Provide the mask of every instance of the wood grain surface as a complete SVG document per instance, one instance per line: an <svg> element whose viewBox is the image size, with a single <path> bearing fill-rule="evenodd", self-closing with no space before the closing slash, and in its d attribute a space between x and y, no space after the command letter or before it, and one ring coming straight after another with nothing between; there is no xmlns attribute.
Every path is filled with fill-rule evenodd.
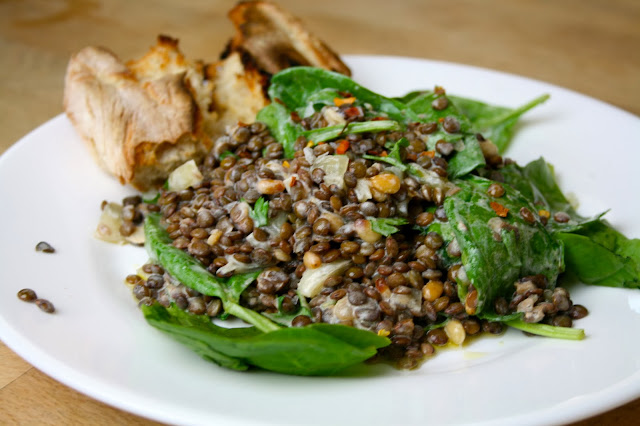
<svg viewBox="0 0 640 426"><path fill-rule="evenodd" d="M333 0L311 1L280 0L280 3L302 19L310 29L341 54L376 54L409 56L457 62L496 69L545 81L572 89L605 101L638 115L640 111L640 0L518 0L448 0ZM156 35L163 33L179 38L181 47L189 58L216 59L233 30L225 15L235 2L215 0L136 0L0 0L0 154L33 128L62 112L61 103L65 68L70 55L86 45L104 45L126 59L140 56L154 43ZM156 423L102 404L55 381L37 370L0 343L0 424L105 424L150 425ZM622 407L576 424L582 426L607 424L628 425L640 423L640 398Z"/></svg>

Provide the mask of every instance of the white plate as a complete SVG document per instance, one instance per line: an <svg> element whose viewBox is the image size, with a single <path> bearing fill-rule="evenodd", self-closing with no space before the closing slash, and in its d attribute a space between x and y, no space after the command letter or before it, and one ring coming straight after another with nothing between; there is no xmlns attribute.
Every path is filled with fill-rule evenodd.
<svg viewBox="0 0 640 426"><path fill-rule="evenodd" d="M219 425L270 424L350 425L431 424L538 424L568 422L608 410L640 396L640 291L579 286L571 290L574 302L586 305L592 313L576 324L586 330L587 338L580 342L526 337L514 329L497 338L477 339L461 350L444 350L416 371L398 371L382 366L356 368L341 377L301 378L256 371L240 374L209 363L146 324L122 279L147 259L142 249L109 245L92 238L102 199L117 200L132 192L99 170L65 117L59 116L27 135L0 158L0 229L0 338L27 361L59 381L108 404L164 422ZM551 85L493 71L440 62L390 57L348 56L357 82L391 96L439 84L452 93L514 107L546 92L552 99L525 116L509 155L523 163L542 155L556 167L563 188L579 196L582 213L595 213L611 207L608 219L629 236L640 237L637 213L640 209L639 145L640 119L593 99ZM52 316L16 299L17 290L27 286L54 303L58 311ZM35 253L34 246L43 239L56 247L56 254Z"/></svg>

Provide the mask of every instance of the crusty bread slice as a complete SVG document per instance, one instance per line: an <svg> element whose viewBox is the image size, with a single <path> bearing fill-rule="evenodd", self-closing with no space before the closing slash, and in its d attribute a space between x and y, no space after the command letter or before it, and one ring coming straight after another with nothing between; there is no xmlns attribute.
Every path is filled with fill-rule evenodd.
<svg viewBox="0 0 640 426"><path fill-rule="evenodd" d="M305 31L300 22L288 13L268 2L254 1L241 3L229 13L237 29L237 35L230 41L221 61L210 64L188 61L178 48L178 41L166 36L159 36L157 45L140 59L125 63L106 48L86 47L71 57L65 78L64 109L79 134L88 144L100 166L118 178L122 184L129 183L142 191L162 185L172 170L190 159L201 160L212 146L212 141L239 122L252 123L258 111L268 103L266 89L270 75L294 64L313 65L349 74L349 70L336 55L318 39Z"/></svg>
<svg viewBox="0 0 640 426"><path fill-rule="evenodd" d="M204 104L207 97L211 98L212 84L201 77L202 73L195 64L188 63L178 49L176 40L161 36L157 45L143 58L126 65L107 49L95 47L88 47L73 55L68 66L65 82L64 103L65 111L78 132L91 148L99 164L123 183L129 183L142 190L163 183L169 172L189 158L202 157L211 146L211 140L203 131L203 113L208 111Z"/></svg>
<svg viewBox="0 0 640 426"><path fill-rule="evenodd" d="M246 51L256 63L259 69L271 74L292 66L301 65L318 67L341 73L350 76L350 70L328 46L314 35L307 31L301 21L290 13L273 3L266 1L245 1L240 3L229 12L229 16L236 28L236 34L230 42L230 51Z"/></svg>

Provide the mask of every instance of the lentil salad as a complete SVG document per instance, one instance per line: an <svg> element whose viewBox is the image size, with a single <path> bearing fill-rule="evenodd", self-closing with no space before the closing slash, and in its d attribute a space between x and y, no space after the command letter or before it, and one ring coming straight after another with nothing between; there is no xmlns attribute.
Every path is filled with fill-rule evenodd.
<svg viewBox="0 0 640 426"><path fill-rule="evenodd" d="M147 245L153 245L153 232L158 238L150 254L158 262L143 266L143 273L126 277L149 322L223 366L242 369L252 365L292 374L327 374L368 358L391 360L404 368L414 368L437 347L451 342L457 344L479 333L500 334L506 325L556 337L581 338L581 330L565 329L587 313L586 308L573 304L566 289L555 286L559 273L568 269L590 284L579 259L566 256L576 248L572 241L594 241L593 232L614 232L599 218L580 218L554 185L551 171L543 159L522 167L501 156L516 118L544 98L515 111L500 111L504 119L487 128L488 119L477 114L483 104L447 96L443 89L412 93L401 99L388 99L364 89L347 78L324 71L300 67L274 75L270 92L273 103L259 114L257 123L237 126L218 141L202 165L189 165L177 170L155 203L143 203L140 196L124 200L122 235L131 234L146 215ZM335 355L353 354L327 366L311 355L303 369L294 369L283 359L292 348L283 344L296 337L301 343L300 358L328 338L333 339ZM249 335L224 335L208 319L231 314L242 317L250 311L261 315L243 318L256 327ZM181 278L180 263L161 259L173 249L186 254L202 268L199 280L213 280L210 288ZM267 345L277 356L260 356L256 343L270 336L282 337ZM614 274L604 275L620 285L637 286L637 276L615 278ZM244 352L228 348L229 342L246 342Z"/></svg>

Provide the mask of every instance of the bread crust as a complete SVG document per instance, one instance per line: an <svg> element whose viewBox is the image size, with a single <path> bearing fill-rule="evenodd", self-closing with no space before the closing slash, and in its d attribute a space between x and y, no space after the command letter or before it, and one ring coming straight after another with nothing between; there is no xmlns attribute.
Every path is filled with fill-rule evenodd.
<svg viewBox="0 0 640 426"><path fill-rule="evenodd" d="M190 159L200 161L212 147L213 141L239 122L251 123L260 109L269 103L266 91L270 75L294 64L311 65L350 74L348 67L321 41L307 32L295 17L271 3L262 1L239 3L229 14L237 30L221 60L210 64L187 60L179 49L177 40L167 36L159 36L156 44L141 59L124 62L108 49L101 47L86 47L71 57L65 77L64 110L79 134L89 147L99 165L122 182L143 191L162 186L172 170Z"/></svg>
<svg viewBox="0 0 640 426"><path fill-rule="evenodd" d="M64 108L67 115L82 138L89 146L100 166L117 177L123 183L131 183L139 189L146 190L166 179L165 174L181 163L182 158L203 156L211 146L211 140L202 131L202 115L196 101L187 74L193 71L177 48L177 42L161 36L157 45L142 59L125 65L117 56L107 49L99 47L88 47L73 55L69 63L65 79Z"/></svg>

